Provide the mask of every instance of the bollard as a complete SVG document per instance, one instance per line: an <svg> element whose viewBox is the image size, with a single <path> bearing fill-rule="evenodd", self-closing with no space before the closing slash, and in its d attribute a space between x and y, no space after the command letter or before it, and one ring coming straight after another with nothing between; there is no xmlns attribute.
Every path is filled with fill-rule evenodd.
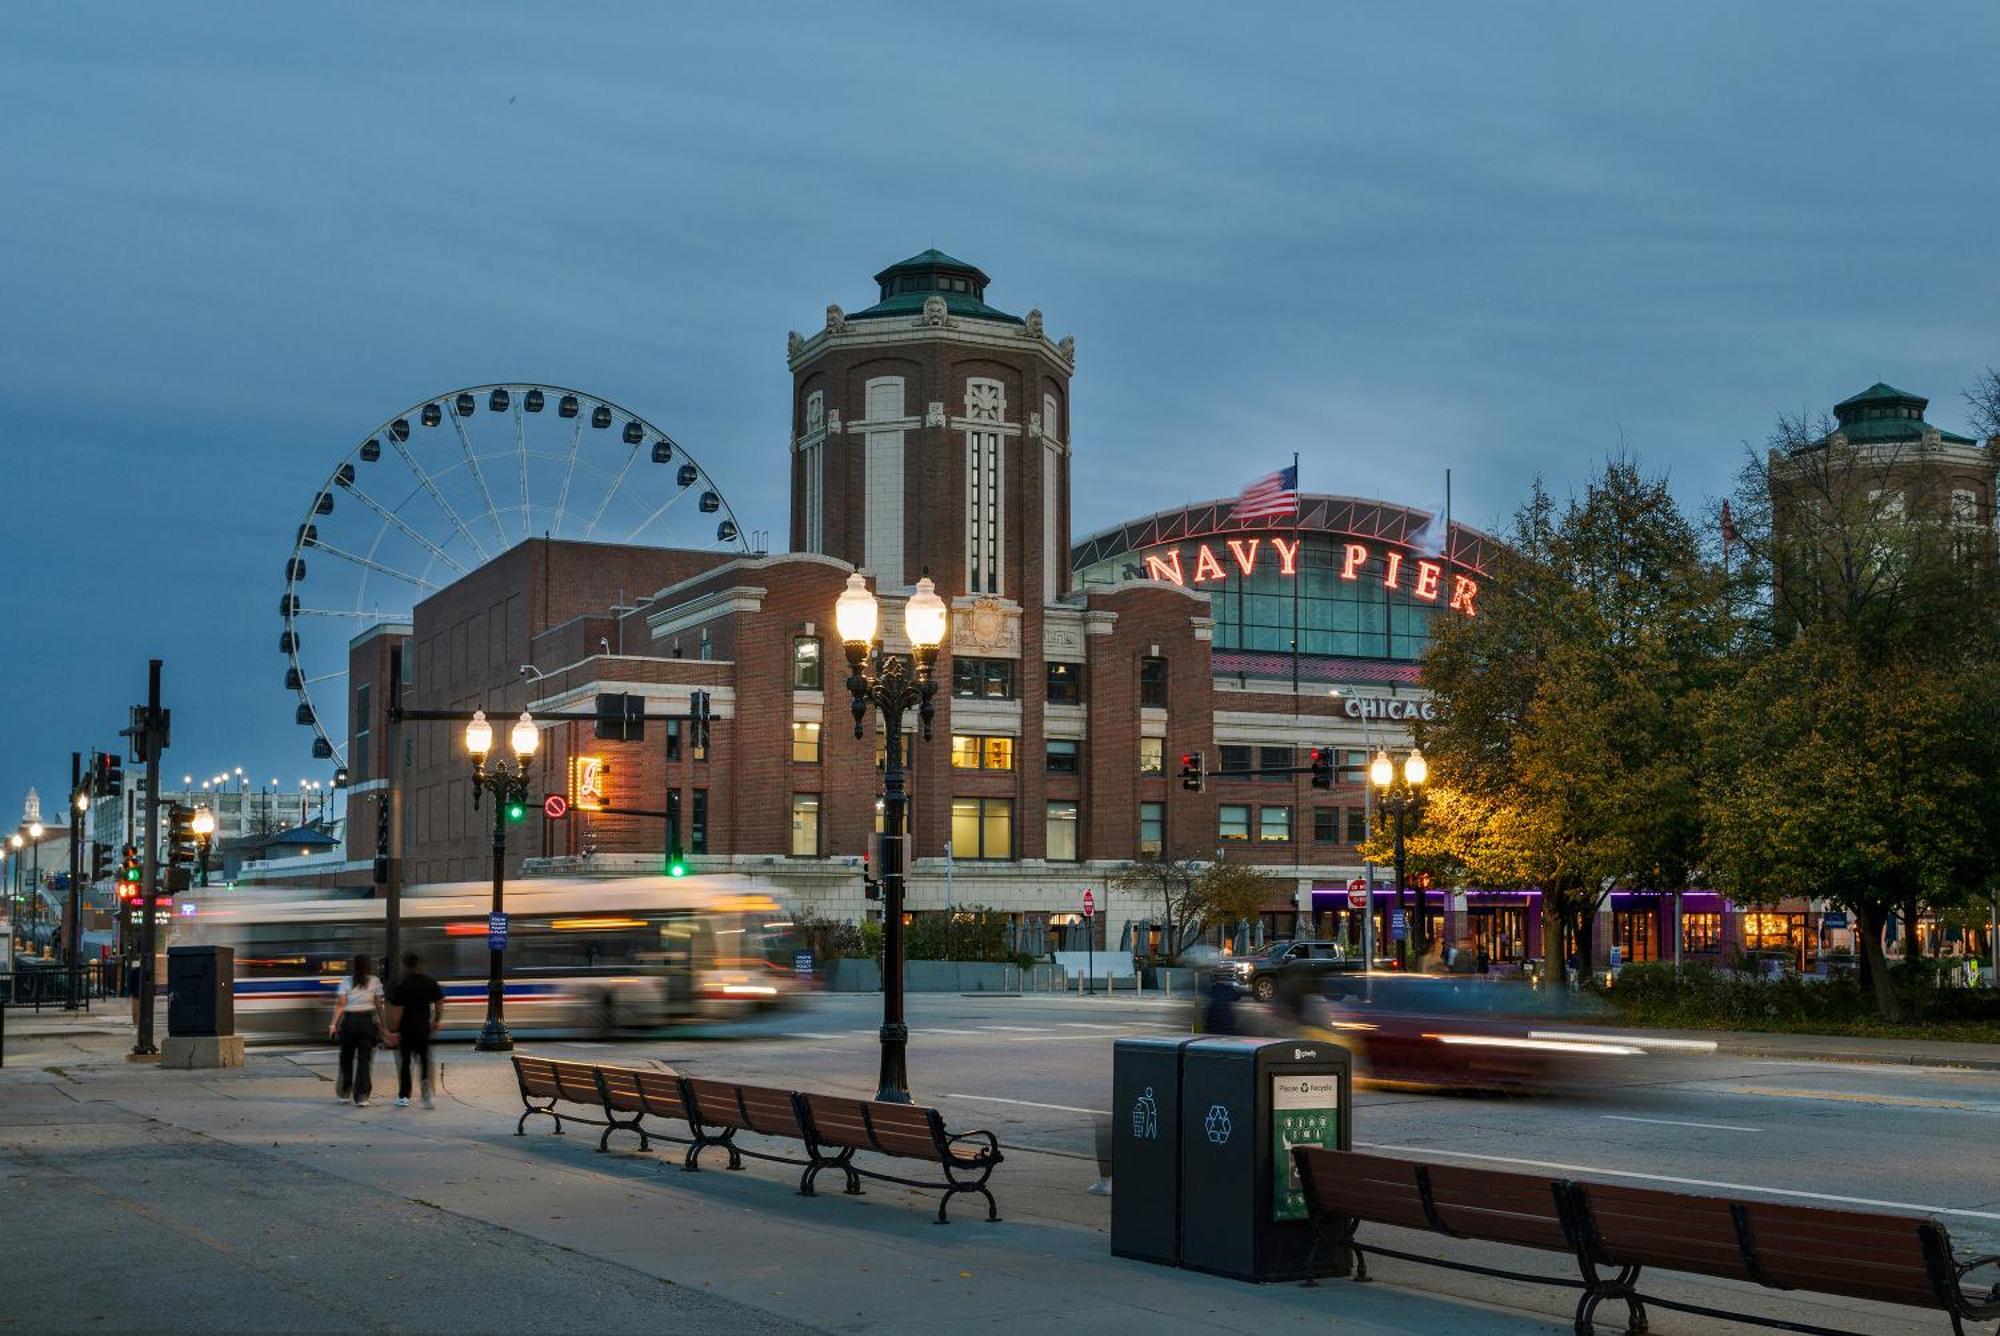
<svg viewBox="0 0 2000 1336"><path fill-rule="evenodd" d="M1135 967L1135 993L1142 997L1143 995L1143 970Z"/></svg>

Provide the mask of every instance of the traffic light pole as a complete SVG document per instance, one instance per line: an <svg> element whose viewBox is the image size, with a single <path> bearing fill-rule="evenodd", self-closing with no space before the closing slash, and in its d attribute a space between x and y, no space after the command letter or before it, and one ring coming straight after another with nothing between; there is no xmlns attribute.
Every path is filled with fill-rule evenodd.
<svg viewBox="0 0 2000 1336"><path fill-rule="evenodd" d="M145 841L142 851L142 921L140 926L141 978L137 1037L132 1053L140 1058L155 1056L160 1052L154 1042L156 975L155 960L157 892L160 872L159 857L158 802L162 750L161 707L162 660L149 660L147 705L140 731L146 764Z"/></svg>

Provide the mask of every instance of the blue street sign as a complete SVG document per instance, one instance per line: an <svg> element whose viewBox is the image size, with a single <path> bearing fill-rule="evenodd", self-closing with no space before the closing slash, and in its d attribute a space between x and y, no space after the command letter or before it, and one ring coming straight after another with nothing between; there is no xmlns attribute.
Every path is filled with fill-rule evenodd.
<svg viewBox="0 0 2000 1336"><path fill-rule="evenodd" d="M1406 918L1402 911L1391 911L1390 922L1392 940L1401 941L1405 939L1407 931Z"/></svg>
<svg viewBox="0 0 2000 1336"><path fill-rule="evenodd" d="M810 951L800 951L795 953L794 962L795 975L805 977L811 977L815 972L814 954Z"/></svg>
<svg viewBox="0 0 2000 1336"><path fill-rule="evenodd" d="M493 913L489 915L488 930L488 943L490 951L500 951L506 949L508 932L508 915L504 913Z"/></svg>
<svg viewBox="0 0 2000 1336"><path fill-rule="evenodd" d="M1833 911L1826 913L1823 917L1823 927L1830 930L1841 930L1849 927L1849 916L1846 912Z"/></svg>

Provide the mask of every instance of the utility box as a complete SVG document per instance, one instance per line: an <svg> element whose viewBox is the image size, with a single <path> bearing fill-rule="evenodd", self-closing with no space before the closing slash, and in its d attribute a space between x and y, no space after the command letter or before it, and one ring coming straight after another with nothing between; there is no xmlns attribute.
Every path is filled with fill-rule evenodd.
<svg viewBox="0 0 2000 1336"><path fill-rule="evenodd" d="M1322 1041L1215 1037L1188 1041L1177 1051L1181 1062L1179 1102L1180 1150L1179 1265L1244 1280L1271 1281L1349 1274L1352 1257L1331 1245L1309 1221L1290 1152L1298 1144L1351 1150L1351 1057L1343 1047ZM1115 1180L1118 1197L1126 1190L1122 1176Z"/></svg>
<svg viewBox="0 0 2000 1336"><path fill-rule="evenodd" d="M1111 1115L1113 1183L1111 1249L1114 1255L1170 1265L1179 1263L1181 1192L1180 1106L1181 1051L1194 1041L1188 1038L1147 1037L1118 1039L1114 1046L1113 1102Z"/></svg>
<svg viewBox="0 0 2000 1336"><path fill-rule="evenodd" d="M233 948L226 946L172 946L167 953L167 982L169 995L167 1029L168 1036L205 1037L234 1035L233 996Z"/></svg>

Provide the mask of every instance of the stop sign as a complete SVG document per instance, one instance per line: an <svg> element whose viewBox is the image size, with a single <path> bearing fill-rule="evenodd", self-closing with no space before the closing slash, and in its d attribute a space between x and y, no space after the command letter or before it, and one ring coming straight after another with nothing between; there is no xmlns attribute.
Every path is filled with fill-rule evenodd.
<svg viewBox="0 0 2000 1336"><path fill-rule="evenodd" d="M1366 881L1358 878L1350 881L1347 888L1347 897L1350 907L1354 909L1363 909L1368 907L1369 901L1369 893Z"/></svg>
<svg viewBox="0 0 2000 1336"><path fill-rule="evenodd" d="M1094 913L1094 896L1091 890L1085 888L1082 899L1082 911L1085 917L1091 917Z"/></svg>

